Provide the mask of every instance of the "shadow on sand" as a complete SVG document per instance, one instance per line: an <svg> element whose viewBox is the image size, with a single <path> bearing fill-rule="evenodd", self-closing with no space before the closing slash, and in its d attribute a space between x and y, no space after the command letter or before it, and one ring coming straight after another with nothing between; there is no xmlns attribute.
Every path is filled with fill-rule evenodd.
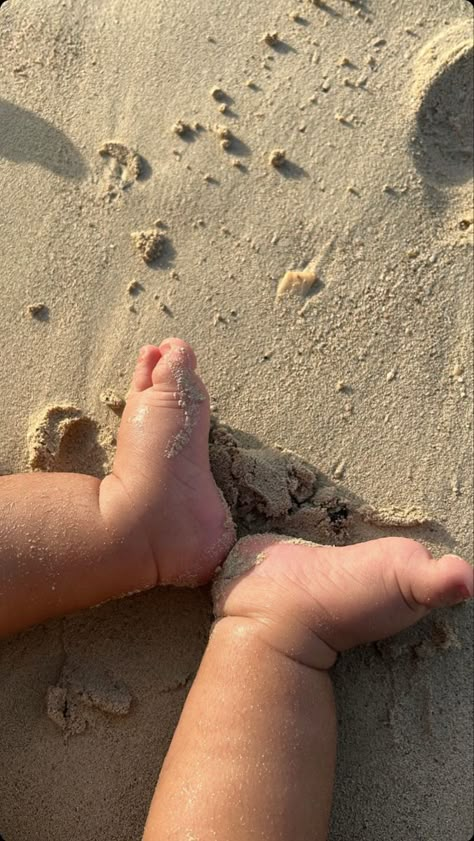
<svg viewBox="0 0 474 841"><path fill-rule="evenodd" d="M52 124L33 112L0 98L0 157L19 163L35 163L64 178L75 180L83 180L88 172L83 157L68 137Z"/></svg>

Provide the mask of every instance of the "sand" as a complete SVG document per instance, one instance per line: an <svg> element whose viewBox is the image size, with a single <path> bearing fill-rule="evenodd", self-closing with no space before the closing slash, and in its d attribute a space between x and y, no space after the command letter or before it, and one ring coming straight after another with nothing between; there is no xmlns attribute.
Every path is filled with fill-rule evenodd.
<svg viewBox="0 0 474 841"><path fill-rule="evenodd" d="M212 402L211 458L216 477L242 534L271 531L323 543L344 543L394 533L422 539L434 552L453 551L472 560L472 74L472 7L466 0L282 2L228 3L44 0L8 0L0 8L0 303L2 363L0 370L0 474L32 469L81 470L103 475L111 464L121 408L139 346L176 334L193 343ZM210 587L195 591L161 589L53 622L0 643L0 833L8 841L98 841L138 841L159 769L204 648L212 619ZM331 841L467 840L472 834L472 607L439 612L399 637L346 654L335 667L340 739ZM276 296L286 272L315 273L318 281ZM279 167L269 163L274 150L285 151ZM179 121L191 131L175 133Z"/></svg>

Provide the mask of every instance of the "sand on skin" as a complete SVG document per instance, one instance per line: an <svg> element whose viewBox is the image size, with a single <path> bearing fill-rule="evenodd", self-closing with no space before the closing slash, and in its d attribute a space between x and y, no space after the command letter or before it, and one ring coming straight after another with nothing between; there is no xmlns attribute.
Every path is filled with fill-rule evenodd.
<svg viewBox="0 0 474 841"><path fill-rule="evenodd" d="M217 418L210 436L213 469L242 534L272 530L319 542L346 542L396 532L423 539L435 552L454 551L472 559L471 342L472 217L468 87L459 84L467 70L472 8L462 0L430 4L331 1L325 6L279 0L234 5L231 16L223 3L141 3L44 0L39 28L37 3L9 0L0 9L0 186L3 212L0 220L2 357L0 372L0 474L27 469L80 469L102 475L112 460L120 408L140 346L176 333L193 343ZM9 841L62 840L80 835L82 841L139 839L158 770L204 647L212 617L209 592L158 590L33 630L0 645L0 833ZM471 610L458 607L390 641L342 657L335 672L340 722L338 773L331 839L394 837L461 838L471 835L472 745ZM310 287L275 297L286 271L310 271L319 279ZM131 239L134 232L160 234L153 262L143 260ZM281 167L268 163L274 149L286 151ZM180 136L172 128L180 121L192 129ZM266 32L279 34L273 45L261 40ZM215 130L224 124L230 139Z"/></svg>

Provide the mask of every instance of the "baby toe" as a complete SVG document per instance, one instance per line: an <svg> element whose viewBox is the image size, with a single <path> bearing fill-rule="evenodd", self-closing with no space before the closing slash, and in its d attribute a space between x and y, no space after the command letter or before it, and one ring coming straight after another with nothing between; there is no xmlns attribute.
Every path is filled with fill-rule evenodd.
<svg viewBox="0 0 474 841"><path fill-rule="evenodd" d="M129 394L136 392L141 392L148 388L152 385L152 373L161 356L159 348L153 345L144 345L141 349L139 353L135 369Z"/></svg>

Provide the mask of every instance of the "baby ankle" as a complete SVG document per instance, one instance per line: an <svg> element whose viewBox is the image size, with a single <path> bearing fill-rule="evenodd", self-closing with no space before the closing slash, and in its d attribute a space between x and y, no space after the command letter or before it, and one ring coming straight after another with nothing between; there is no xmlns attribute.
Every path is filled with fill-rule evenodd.
<svg viewBox="0 0 474 841"><path fill-rule="evenodd" d="M338 653L311 631L300 623L292 619L275 619L256 613L242 616L225 614L217 618L211 632L222 623L240 635L254 634L260 641L273 650L301 665L314 669L324 671L330 669L336 662Z"/></svg>

